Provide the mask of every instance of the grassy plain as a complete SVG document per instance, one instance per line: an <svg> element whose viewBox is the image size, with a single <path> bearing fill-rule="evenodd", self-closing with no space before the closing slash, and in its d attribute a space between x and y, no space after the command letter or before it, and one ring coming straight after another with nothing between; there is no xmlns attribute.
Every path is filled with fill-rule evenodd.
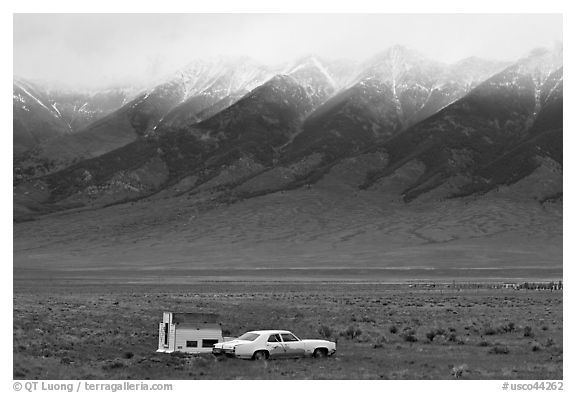
<svg viewBox="0 0 576 393"><path fill-rule="evenodd" d="M15 379L339 379L563 379L562 292L492 289L416 288L403 284L317 282L299 283L277 282L211 282L170 285L91 283L81 281L16 279L14 293L14 323L13 330L14 358L13 375ZM156 353L158 326L163 310L216 312L220 315L225 335L235 336L252 329L276 328L289 329L302 338L328 338L337 340L338 350L334 357L323 359L274 360L263 362L215 358L210 355L199 356Z"/></svg>

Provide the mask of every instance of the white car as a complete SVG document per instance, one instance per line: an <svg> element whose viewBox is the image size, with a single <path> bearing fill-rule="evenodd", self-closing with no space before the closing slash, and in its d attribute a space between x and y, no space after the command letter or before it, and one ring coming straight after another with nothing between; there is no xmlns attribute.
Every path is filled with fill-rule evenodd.
<svg viewBox="0 0 576 393"><path fill-rule="evenodd" d="M233 340L214 344L212 352L216 355L227 355L227 356L247 359L262 360L270 358L285 358L310 356L319 358L333 355L336 351L336 343L325 340L301 340L289 331L281 330L260 330L258 331L250 331Z"/></svg>

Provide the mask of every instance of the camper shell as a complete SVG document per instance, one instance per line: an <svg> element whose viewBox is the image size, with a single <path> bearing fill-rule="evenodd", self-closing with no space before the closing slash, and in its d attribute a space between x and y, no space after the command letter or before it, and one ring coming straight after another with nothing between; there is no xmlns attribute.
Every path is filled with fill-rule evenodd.
<svg viewBox="0 0 576 393"><path fill-rule="evenodd" d="M159 325L159 340L157 352L161 352L170 353L175 352L198 353L211 353L214 344L218 343L223 341L222 331L218 315L209 313L194 313L164 312L162 321Z"/></svg>

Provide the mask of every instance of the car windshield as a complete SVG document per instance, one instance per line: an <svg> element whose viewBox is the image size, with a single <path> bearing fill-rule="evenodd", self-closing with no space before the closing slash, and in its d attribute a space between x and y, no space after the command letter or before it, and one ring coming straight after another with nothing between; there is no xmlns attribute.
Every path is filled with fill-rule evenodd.
<svg viewBox="0 0 576 393"><path fill-rule="evenodd" d="M259 335L255 333L252 333L248 332L239 337L238 340L253 341L259 337Z"/></svg>

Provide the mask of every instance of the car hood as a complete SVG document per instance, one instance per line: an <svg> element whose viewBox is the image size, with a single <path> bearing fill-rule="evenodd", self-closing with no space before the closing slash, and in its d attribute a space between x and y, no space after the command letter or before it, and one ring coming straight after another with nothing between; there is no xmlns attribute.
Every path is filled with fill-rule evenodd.
<svg viewBox="0 0 576 393"><path fill-rule="evenodd" d="M305 339L300 341L308 345L324 345L328 348L333 347L335 347L335 343L330 341L318 339Z"/></svg>

